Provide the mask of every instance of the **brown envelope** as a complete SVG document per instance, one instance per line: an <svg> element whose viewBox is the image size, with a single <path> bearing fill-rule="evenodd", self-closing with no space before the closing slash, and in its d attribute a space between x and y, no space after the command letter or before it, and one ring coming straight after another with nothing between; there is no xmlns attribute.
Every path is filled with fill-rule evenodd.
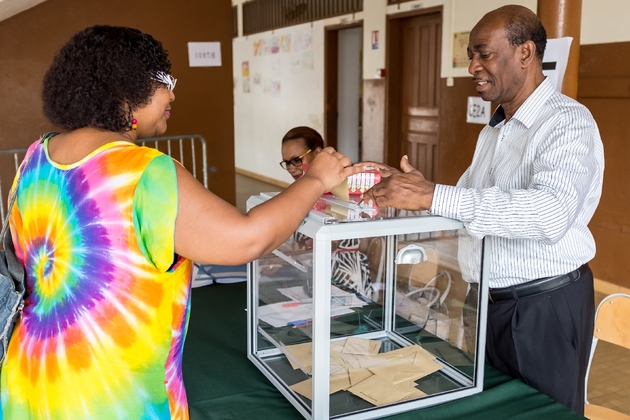
<svg viewBox="0 0 630 420"><path fill-rule="evenodd" d="M348 372L350 380L351 385L354 386L373 375L373 373L368 369L350 369Z"/></svg>
<svg viewBox="0 0 630 420"><path fill-rule="evenodd" d="M373 355L378 354L381 346L381 341L373 340L368 340L355 337L349 337L346 342L342 352L344 354L367 355Z"/></svg>
<svg viewBox="0 0 630 420"><path fill-rule="evenodd" d="M359 360L359 363L361 368L367 368L379 365L390 362L392 361L388 359L383 357L373 356L368 356L370 355L366 356L362 356ZM393 359L391 360L397 360L395 359L397 358Z"/></svg>
<svg viewBox="0 0 630 420"><path fill-rule="evenodd" d="M329 394L332 394L341 390L345 390L351 387L350 380L347 371L342 372L331 376ZM295 384L290 386L290 388L300 395L304 396L310 400L312 399L312 377L306 380Z"/></svg>
<svg viewBox="0 0 630 420"><path fill-rule="evenodd" d="M372 373L383 378L383 379L396 384L409 381L416 380L426 375L423 368L410 364L398 363L394 362L376 366L369 368Z"/></svg>
<svg viewBox="0 0 630 420"><path fill-rule="evenodd" d="M303 343L301 344L286 346L285 349L290 353L293 358L297 359L298 362L302 364L304 368L312 367L312 343ZM291 358L287 358L294 370L298 369L299 367Z"/></svg>
<svg viewBox="0 0 630 420"><path fill-rule="evenodd" d="M425 393L416 388L416 383L413 381L408 381L404 382L401 382L396 385L407 390L411 392L412 393L403 400L408 400L420 398L424 397L427 395Z"/></svg>
<svg viewBox="0 0 630 420"><path fill-rule="evenodd" d="M310 378L306 380L295 384L290 386L291 389L300 395L304 396L310 400L312 397L312 379Z"/></svg>
<svg viewBox="0 0 630 420"><path fill-rule="evenodd" d="M349 202L349 195L348 180L346 179L339 185L335 187L331 190L331 193L338 199L342 201Z"/></svg>
<svg viewBox="0 0 630 420"><path fill-rule="evenodd" d="M347 340L346 338L339 340L331 341L330 346L331 351L336 351L340 353L342 352L343 348L344 347Z"/></svg>
<svg viewBox="0 0 630 420"><path fill-rule="evenodd" d="M374 375L349 388L348 391L367 401L376 406L380 406L400 401L408 397L412 393L391 383L383 379L378 376Z"/></svg>

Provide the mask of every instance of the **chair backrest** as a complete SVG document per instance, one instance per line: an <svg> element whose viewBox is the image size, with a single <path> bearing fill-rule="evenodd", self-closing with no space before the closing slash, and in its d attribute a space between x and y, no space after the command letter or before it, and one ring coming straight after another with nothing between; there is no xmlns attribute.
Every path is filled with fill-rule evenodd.
<svg viewBox="0 0 630 420"><path fill-rule="evenodd" d="M588 400L588 381L595 351L599 340L601 340L630 349L630 295L621 293L617 293L606 296L600 303L595 314L595 322L593 338L586 374L584 399L586 404L590 404Z"/></svg>
<svg viewBox="0 0 630 420"><path fill-rule="evenodd" d="M601 340L630 349L630 295L618 293L607 296L599 305L596 313L595 320L594 337Z"/></svg>
<svg viewBox="0 0 630 420"><path fill-rule="evenodd" d="M383 282L383 274L385 266L385 237L375 237L370 240L367 251L368 264L369 266L372 283L379 283Z"/></svg>

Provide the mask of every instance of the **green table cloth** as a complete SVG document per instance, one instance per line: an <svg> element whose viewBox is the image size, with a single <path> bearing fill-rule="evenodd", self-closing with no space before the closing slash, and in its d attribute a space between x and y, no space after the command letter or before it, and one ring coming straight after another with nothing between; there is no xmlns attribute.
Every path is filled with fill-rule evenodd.
<svg viewBox="0 0 630 420"><path fill-rule="evenodd" d="M219 284L193 289L190 323L184 352L183 371L189 406L191 420L211 420L234 419L254 420L265 419L299 420L304 418L247 358L246 283L230 284ZM585 419L579 415L520 381L512 378L487 365L485 369L484 392L440 405L387 417L393 420L420 419L443 420L464 419Z"/></svg>

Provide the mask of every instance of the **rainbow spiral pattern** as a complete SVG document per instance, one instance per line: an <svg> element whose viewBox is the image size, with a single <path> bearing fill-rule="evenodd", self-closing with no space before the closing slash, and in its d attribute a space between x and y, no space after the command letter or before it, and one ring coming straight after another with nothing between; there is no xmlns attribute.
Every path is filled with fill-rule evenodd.
<svg viewBox="0 0 630 420"><path fill-rule="evenodd" d="M48 159L46 144L37 142L28 151L34 154L28 165L22 169L17 202L11 216L11 227L17 252L27 271L27 297L23 316L16 326L1 372L1 419L188 419L188 411L181 370L183 347L189 313L191 262L181 257L174 261L173 233L177 209L177 190L173 160L155 150L121 142L109 143L72 165L59 165Z"/></svg>

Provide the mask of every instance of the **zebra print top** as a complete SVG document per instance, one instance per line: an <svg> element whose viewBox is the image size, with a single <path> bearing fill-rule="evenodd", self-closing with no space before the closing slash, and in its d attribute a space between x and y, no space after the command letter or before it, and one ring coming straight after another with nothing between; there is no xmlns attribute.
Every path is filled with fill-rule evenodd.
<svg viewBox="0 0 630 420"><path fill-rule="evenodd" d="M333 281L344 288L370 298L373 290L368 263L367 256L359 250L359 239L343 239L332 255L332 264L331 269Z"/></svg>

